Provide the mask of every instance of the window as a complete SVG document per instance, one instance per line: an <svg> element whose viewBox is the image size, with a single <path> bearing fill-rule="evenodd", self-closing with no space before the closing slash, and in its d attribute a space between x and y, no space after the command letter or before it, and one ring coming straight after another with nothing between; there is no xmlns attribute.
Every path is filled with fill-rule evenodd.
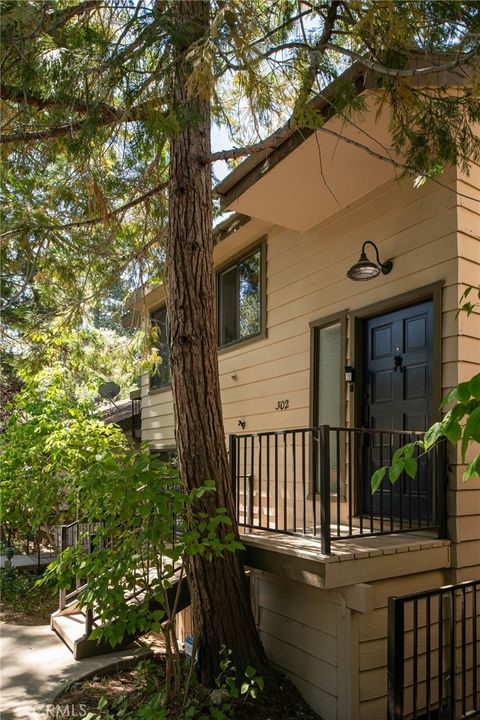
<svg viewBox="0 0 480 720"><path fill-rule="evenodd" d="M165 387L170 385L170 374L169 349L167 331L166 306L163 306L151 313L151 322L152 328L156 328L157 336L155 344L159 359L151 375L150 382L150 389L156 389Z"/></svg>
<svg viewBox="0 0 480 720"><path fill-rule="evenodd" d="M344 364L344 320L337 318L319 323L315 323L312 329L313 353L312 382L313 426L328 425L334 427L341 427L344 423L344 381L342 375L342 371ZM330 433L330 455L331 489L332 494L337 494L337 469L341 471L341 466L337 468L337 459L343 456L343 448L337 448L338 439L336 434ZM318 478L317 457L314 451L313 461L315 477Z"/></svg>
<svg viewBox="0 0 480 720"><path fill-rule="evenodd" d="M341 326L340 322L317 329L317 351L316 355L317 391L316 404L317 410L316 424L321 425L326 424L336 427L341 426L341 384L340 380L342 363L341 340Z"/></svg>
<svg viewBox="0 0 480 720"><path fill-rule="evenodd" d="M261 333L263 329L262 317L263 305L262 293L264 280L263 274L263 250L261 246L257 248L217 273L218 332L218 346L223 347L253 337Z"/></svg>

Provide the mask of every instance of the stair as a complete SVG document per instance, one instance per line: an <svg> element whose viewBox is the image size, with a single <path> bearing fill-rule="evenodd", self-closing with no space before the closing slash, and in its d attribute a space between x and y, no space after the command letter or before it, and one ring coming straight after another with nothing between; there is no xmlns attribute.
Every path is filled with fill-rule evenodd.
<svg viewBox="0 0 480 720"><path fill-rule="evenodd" d="M62 640L71 651L75 660L79 660L89 657L110 653L115 650L128 647L135 640L136 634L125 636L121 644L113 647L107 642L100 640L90 640L86 632L86 619L85 614L75 602L63 609L57 611L51 615L51 628ZM190 605L190 597L186 580L182 578L178 605L177 609L178 613ZM178 580L167 590L168 605L172 607L177 590ZM162 607L160 603L154 602L151 609L158 609Z"/></svg>

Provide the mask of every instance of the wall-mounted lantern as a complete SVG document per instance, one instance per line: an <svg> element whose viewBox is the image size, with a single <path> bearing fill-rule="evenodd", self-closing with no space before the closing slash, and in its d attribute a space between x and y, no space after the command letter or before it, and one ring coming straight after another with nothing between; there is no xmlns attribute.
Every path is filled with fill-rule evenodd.
<svg viewBox="0 0 480 720"><path fill-rule="evenodd" d="M359 260L347 271L347 277L355 281L364 281L369 280L379 275L381 271L385 275L389 274L392 270L393 264L392 260L390 259L383 263L380 260L377 246L371 241L365 241L362 246L361 254ZM371 245L375 250L377 262L375 263L368 258L365 252L366 245Z"/></svg>

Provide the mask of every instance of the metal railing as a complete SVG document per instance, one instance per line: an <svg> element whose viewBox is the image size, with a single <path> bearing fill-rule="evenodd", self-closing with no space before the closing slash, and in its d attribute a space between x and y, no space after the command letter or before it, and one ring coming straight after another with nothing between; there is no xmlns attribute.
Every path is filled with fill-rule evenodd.
<svg viewBox="0 0 480 720"><path fill-rule="evenodd" d="M463 720L480 717L480 579L409 595L389 598L388 611L388 720L403 720L407 718L431 720Z"/></svg>
<svg viewBox="0 0 480 720"><path fill-rule="evenodd" d="M81 520L61 526L61 552L65 551L69 547L74 547L80 542L86 551L90 552L96 534L96 530L101 522L89 522ZM87 583L86 579L76 575L72 588L63 588L59 590L59 610L63 610L78 597L79 593L84 589ZM86 612L87 625L91 625L89 611Z"/></svg>
<svg viewBox="0 0 480 720"><path fill-rule="evenodd" d="M423 433L358 428L346 428L323 426L250 434L229 435L229 449L231 480L234 488L238 523L245 528L320 537L322 553L331 554L331 540L433 529L443 538L446 534L445 524L446 482L447 463L444 443L440 444L419 459L417 476L413 479L404 474L392 485L386 477L377 493L371 495L370 480L375 469L390 464L394 453L398 447L423 437Z"/></svg>
<svg viewBox="0 0 480 720"><path fill-rule="evenodd" d="M131 429L134 434L135 430L141 429L141 415L142 403L141 396L137 398L132 398L131 401L132 412Z"/></svg>

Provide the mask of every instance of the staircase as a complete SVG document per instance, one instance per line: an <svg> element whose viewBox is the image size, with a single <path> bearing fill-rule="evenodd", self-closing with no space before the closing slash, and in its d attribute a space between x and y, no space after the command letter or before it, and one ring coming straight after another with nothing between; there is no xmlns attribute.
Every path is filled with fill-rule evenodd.
<svg viewBox="0 0 480 720"><path fill-rule="evenodd" d="M88 583L86 578L76 578L75 587L69 591L60 589L59 598L59 609L51 615L51 629L58 635L71 651L76 660L107 653L127 647L135 640L136 634L125 635L122 643L114 648L106 641L90 639L91 632L102 625L100 619L93 610L82 610L78 603L78 596L86 588ZM79 521L62 526L62 550L79 542L83 543L88 551L88 546L95 534L95 529L99 523L87 523ZM181 583L177 608L177 613L190 605L190 597L185 577L180 577L180 572L177 579L171 582L171 586L167 591L167 598L168 606L172 608L178 589L178 583ZM142 596L145 592L145 588L137 587L134 592L126 593L125 598L127 603L138 603L142 601ZM161 603L151 601L150 610L161 609Z"/></svg>

